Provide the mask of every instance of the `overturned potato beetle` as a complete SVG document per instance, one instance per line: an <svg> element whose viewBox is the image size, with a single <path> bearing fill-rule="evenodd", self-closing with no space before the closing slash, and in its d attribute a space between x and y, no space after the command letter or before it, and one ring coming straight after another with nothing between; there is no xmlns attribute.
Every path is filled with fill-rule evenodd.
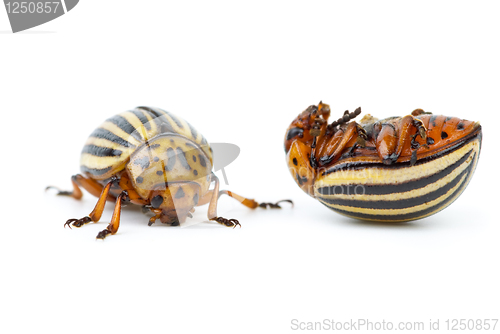
<svg viewBox="0 0 500 334"><path fill-rule="evenodd" d="M186 220L194 211L194 207L208 203L208 219L229 227L240 226L238 220L218 217L216 212L218 198L224 194L236 199L246 206L253 209L259 207L281 208L278 204L260 203L225 190L219 192L219 180L212 171L213 162L212 149L202 134L184 120L159 108L138 107L133 110L123 112L108 119L90 135L82 151L80 165L83 175L79 174L72 176L73 191L58 191L59 195L71 196L77 199L82 197L80 186L99 199L93 211L87 216L80 219L70 219L63 225L80 227L87 223L100 221L106 201L116 201L111 223L96 236L102 240L109 234L114 234L118 231L120 220L121 206L127 202L143 206L144 211L154 213L149 220L149 227L158 219L163 223L178 225ZM209 189L212 182L215 182L213 189Z"/></svg>
<svg viewBox="0 0 500 334"><path fill-rule="evenodd" d="M401 222L420 219L436 213L450 205L465 189L471 178L478 162L481 147L482 131L479 123L452 117L433 115L418 108L405 117L392 117L380 120L367 114L359 123L351 121L361 113L360 107L350 114L347 110L340 119L328 125L330 106L321 103L309 107L296 118L287 129L284 146L289 169L294 179L301 189L334 211L350 217L364 220L390 222Z"/></svg>

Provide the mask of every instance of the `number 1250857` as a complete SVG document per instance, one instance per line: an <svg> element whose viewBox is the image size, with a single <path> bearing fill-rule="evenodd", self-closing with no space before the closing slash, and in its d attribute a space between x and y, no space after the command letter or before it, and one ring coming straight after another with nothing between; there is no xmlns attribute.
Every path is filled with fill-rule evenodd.
<svg viewBox="0 0 500 334"><path fill-rule="evenodd" d="M45 13L56 13L60 2L52 2L8 2L5 4L8 14L19 14L32 13L30 14L36 13L40 14Z"/></svg>
<svg viewBox="0 0 500 334"><path fill-rule="evenodd" d="M445 321L446 323L447 330L495 330L499 319L449 319Z"/></svg>

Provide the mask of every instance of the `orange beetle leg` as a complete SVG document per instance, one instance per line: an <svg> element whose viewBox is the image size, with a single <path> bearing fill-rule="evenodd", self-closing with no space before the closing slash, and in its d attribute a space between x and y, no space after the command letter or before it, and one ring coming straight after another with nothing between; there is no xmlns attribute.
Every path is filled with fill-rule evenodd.
<svg viewBox="0 0 500 334"><path fill-rule="evenodd" d="M89 215L80 219L71 219L67 220L64 226L69 226L71 229L71 225L76 227L80 227L87 223L92 222L90 221L97 222L101 218L105 205L107 199L109 195L109 191L112 185L116 180L116 178L112 178L106 185L102 190L102 192L94 209Z"/></svg>
<svg viewBox="0 0 500 334"><path fill-rule="evenodd" d="M351 120L357 117L361 112L361 107L357 108L354 112L345 111L343 116L329 125L325 124L330 114L330 106L319 102L319 113L327 116L318 120L318 115L312 125L312 128L309 133L314 137L311 147L310 164L312 168L318 168L318 162L316 157L318 151L321 151L321 147L317 152L316 147L317 143L320 139L319 137L324 136L325 132L328 127L332 128L332 129L339 125L346 124ZM351 131L353 126L357 129L357 133L361 135L359 142L360 145L364 147L365 143L366 135L365 131L355 122L349 124L346 132ZM319 165L325 165L332 161L337 155L335 153L328 157L323 156L323 161L319 161ZM345 142L342 141L338 147L339 148L343 149L347 143L352 137L349 132L349 139Z"/></svg>
<svg viewBox="0 0 500 334"><path fill-rule="evenodd" d="M122 203L125 199L125 201L129 201L128 191L124 191L117 197L116 202L112 218L110 224L103 231L99 232L97 236L95 237L98 239L103 239L109 234L114 234L118 231L120 222L121 210Z"/></svg>
<svg viewBox="0 0 500 334"><path fill-rule="evenodd" d="M153 211L154 216L149 219L148 226L151 226L157 221L155 220L160 219L162 213L162 209L157 209L151 208L149 209L152 213Z"/></svg>
<svg viewBox="0 0 500 334"><path fill-rule="evenodd" d="M52 186L47 186L46 190L50 189L54 189L58 190L57 195L64 196L69 196L79 200L82 198L83 194L80 188L81 187L91 194L96 197L100 197L101 192L102 194L103 187L100 183L95 180L85 177L79 174L76 174L71 177L73 187L73 191L64 191L60 190L56 187ZM115 201L115 197L112 195L110 193L107 199L109 201Z"/></svg>
<svg viewBox="0 0 500 334"><path fill-rule="evenodd" d="M354 138L360 134L360 126L355 122L350 122L345 130L344 134L341 138L339 143L337 144L335 150L329 156L327 151L326 154L319 158L319 166L323 166L327 165L336 159L337 159L347 146L348 143ZM363 143L364 146L364 140Z"/></svg>
<svg viewBox="0 0 500 334"><path fill-rule="evenodd" d="M212 173L212 178L215 182L214 189L211 190L200 199L197 205L201 205L209 203L208 215L208 219L216 221L221 224L226 226L231 227L241 226L236 219L228 219L221 217L217 217L217 206L218 200L221 195L227 195L237 200L242 204L249 208L254 209L258 207L265 208L269 207L272 208L282 208L278 203L285 202L290 202L293 207L293 202L290 200L283 200L276 203L259 203L252 199L246 198L231 191L225 190L219 191L219 181L217 177Z"/></svg>
<svg viewBox="0 0 500 334"><path fill-rule="evenodd" d="M423 140L427 140L427 130L422 121L416 118L411 115L407 115L400 120L399 127L399 134L396 134L396 129L394 125L390 123L386 123L382 125L382 129L377 138L377 150L380 157L383 161L383 163L389 165L396 162L400 156L407 142L411 141L412 145L413 153L411 161L413 165L416 161L416 149L419 147L413 147L415 143L414 140L418 134ZM414 135L411 134L414 127L418 132Z"/></svg>
<svg viewBox="0 0 500 334"><path fill-rule="evenodd" d="M379 156L385 164L390 164L396 161L397 157L395 154L397 146L397 140L396 129L394 125L390 123L382 123L382 128L377 137L376 144L376 148Z"/></svg>
<svg viewBox="0 0 500 334"><path fill-rule="evenodd" d="M241 226L238 221L239 220L233 219L228 219L221 217L217 217L217 205L219 194L219 181L217 177L212 173L212 178L215 182L214 190L212 190L206 195L204 197L211 194L211 197L208 212L208 219L213 220L219 223L228 227L232 227Z"/></svg>

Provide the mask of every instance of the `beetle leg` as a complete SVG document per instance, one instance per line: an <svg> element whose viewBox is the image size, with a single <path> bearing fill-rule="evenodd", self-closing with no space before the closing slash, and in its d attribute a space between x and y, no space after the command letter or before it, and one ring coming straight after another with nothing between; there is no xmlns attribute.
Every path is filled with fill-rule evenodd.
<svg viewBox="0 0 500 334"><path fill-rule="evenodd" d="M157 209L151 208L150 211L153 212L154 216L149 219L148 226L152 226L156 221L157 219L161 219L160 218L162 211L161 209Z"/></svg>
<svg viewBox="0 0 500 334"><path fill-rule="evenodd" d="M377 152L379 156L385 164L390 164L396 161L398 157L395 153L397 145L397 136L396 127L391 123L384 123L377 137L376 142L376 146Z"/></svg>
<svg viewBox="0 0 500 334"><path fill-rule="evenodd" d="M293 208L293 202L290 200L281 200L275 203L259 203L252 199L249 199L228 190L221 190L219 193L218 197L222 196L223 195L227 195L237 200L241 203L249 208L254 209L258 207L264 208L265 209L269 207L270 208L274 208L281 209L281 207L278 203L285 202L291 203L291 204Z"/></svg>
<svg viewBox="0 0 500 334"><path fill-rule="evenodd" d="M378 135L376 145L379 156L383 161L383 163L389 165L396 162L400 156L407 142L410 141L413 143L412 147L415 151L419 148L415 146L414 138L418 135L425 141L427 137L426 133L427 131L422 121L416 118L411 115L407 115L401 119L399 126L399 135L397 132L395 125L391 123L386 123L382 125L382 129ZM411 134L412 127L417 130L417 134L413 136ZM412 164L416 163L416 154L412 158Z"/></svg>
<svg viewBox="0 0 500 334"><path fill-rule="evenodd" d="M353 157L354 156L354 152L358 147L358 143L355 143L349 150L347 153L349 157Z"/></svg>
<svg viewBox="0 0 500 334"><path fill-rule="evenodd" d="M211 220L214 220L219 223L219 224L224 225L227 227L231 227L235 228L236 226L240 226L241 228L241 225L238 220L234 219L228 219L221 217L216 217Z"/></svg>
<svg viewBox="0 0 500 334"><path fill-rule="evenodd" d="M118 184L120 189L125 190L127 190L128 194L128 197L132 203L140 205L146 205L147 203L148 202L141 198L137 191L132 184L132 183L129 178L126 174L122 174L120 177Z"/></svg>
<svg viewBox="0 0 500 334"><path fill-rule="evenodd" d="M358 135L358 130L359 126L356 122L352 122L348 124L348 125L344 133L332 154L322 156L319 160L320 165L324 166L330 163L342 153L347 146L348 142L353 138Z"/></svg>
<svg viewBox="0 0 500 334"><path fill-rule="evenodd" d="M201 205L205 204L209 202L208 216L209 220L214 220L221 224L226 226L231 227L241 226L236 219L228 219L221 217L217 217L217 206L218 198L222 195L227 195L237 200L242 204L249 208L254 209L258 207L265 208L280 208L282 207L278 204L282 202L287 202L293 204L292 200L282 200L276 203L259 203L252 199L249 199L239 195L231 191L225 190L219 191L219 181L217 177L212 173L212 178L215 182L215 187L200 199L197 205Z"/></svg>
<svg viewBox="0 0 500 334"><path fill-rule="evenodd" d="M227 195L237 200L241 203L249 208L254 209L258 207L266 209L267 208L277 209L281 209L281 207L278 203L286 202L290 203L293 208L293 203L292 201L287 199L285 200L281 200L275 203L263 203L265 202L259 203L255 201L256 200L246 198L231 191L227 190L221 190L218 195L219 199L222 195Z"/></svg>
<svg viewBox="0 0 500 334"><path fill-rule="evenodd" d="M85 177L79 174L71 176L71 180L73 187L73 191L64 191L60 190L56 187L52 186L48 186L45 190L51 189L55 189L58 191L57 195L64 196L70 196L78 200L82 198L83 194L80 188L81 187L87 191L91 194L96 197L100 197L103 189L103 185L102 185L95 180ZM109 201L115 201L115 197L110 194L107 199Z"/></svg>
<svg viewBox="0 0 500 334"><path fill-rule="evenodd" d="M281 209L281 206L278 204L282 202L287 202L291 204L293 208L293 202L290 200L281 200L275 203L261 203L260 202L259 207L266 209L268 207L272 209L278 208L276 209Z"/></svg>
<svg viewBox="0 0 500 334"><path fill-rule="evenodd" d="M309 159L310 164L313 169L317 167L318 163L317 158L317 145L318 137L323 137L327 131L328 127L327 121L329 117L330 113L330 107L320 101L318 105L312 112L309 117L314 117L309 133L313 137L313 141L311 145L311 151Z"/></svg>
<svg viewBox="0 0 500 334"><path fill-rule="evenodd" d="M355 118L360 114L361 114L361 107L359 107L353 112L351 113L350 114L348 110L345 111L343 117L340 118L336 121L331 123L330 126L333 128L339 125L348 123L351 120Z"/></svg>
<svg viewBox="0 0 500 334"><path fill-rule="evenodd" d="M313 169L317 168L318 162L317 163L316 153L317 137L316 135L313 139L313 141L311 147L310 159L309 160L310 164Z"/></svg>
<svg viewBox="0 0 500 334"><path fill-rule="evenodd" d="M215 221L219 223L228 227L236 227L237 225L241 226L236 219L228 219L221 217L217 217L217 205L219 194L219 181L213 172L211 176L215 183L214 189L210 192L211 196L210 202L208 210L208 219Z"/></svg>
<svg viewBox="0 0 500 334"><path fill-rule="evenodd" d="M107 199L109 195L109 191L113 183L118 179L112 178L106 185L102 190L102 192L99 198L93 211L87 216L80 219L71 219L67 220L64 226L67 226L71 228L71 225L76 227L80 227L87 223L92 222L90 221L97 222L101 218L105 205Z"/></svg>
<svg viewBox="0 0 500 334"><path fill-rule="evenodd" d="M422 109L414 109L416 110L412 111L411 115L414 116L430 114L432 115L432 112L426 112Z"/></svg>
<svg viewBox="0 0 500 334"><path fill-rule="evenodd" d="M128 193L127 191L123 191L117 198L112 218L110 224L102 231L97 234L96 239L104 239L107 235L111 234L115 234L118 230L120 222L121 210L121 206L122 208L123 201L129 201Z"/></svg>
<svg viewBox="0 0 500 334"><path fill-rule="evenodd" d="M71 180L73 187L73 191L64 191L54 186L47 186L45 190L54 189L58 190L57 195L60 196L70 196L78 200L82 199L83 194L81 190L75 180L76 176L77 175L73 175Z"/></svg>
<svg viewBox="0 0 500 334"><path fill-rule="evenodd" d="M142 213L146 215L150 213L151 211L151 207L152 209L151 205L143 205L141 208Z"/></svg>

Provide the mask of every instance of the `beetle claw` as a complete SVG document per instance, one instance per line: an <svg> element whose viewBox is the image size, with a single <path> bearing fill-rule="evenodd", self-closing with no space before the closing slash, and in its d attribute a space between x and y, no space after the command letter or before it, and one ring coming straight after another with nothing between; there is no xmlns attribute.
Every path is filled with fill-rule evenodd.
<svg viewBox="0 0 500 334"><path fill-rule="evenodd" d="M214 220L220 224L224 225L228 227L232 227L235 228L236 226L240 226L241 229L241 225L238 220L234 219L228 219L221 217L216 217L210 220Z"/></svg>
<svg viewBox="0 0 500 334"><path fill-rule="evenodd" d="M57 191L56 195L61 196L71 196L73 195L73 191L65 191L61 190L58 188L54 186L47 186L45 189L45 191L47 191L51 189L55 189Z"/></svg>
<svg viewBox="0 0 500 334"><path fill-rule="evenodd" d="M87 216L80 219L70 219L65 222L64 227L68 226L71 230L71 225L73 225L75 227L80 227L92 221L90 217Z"/></svg>
<svg viewBox="0 0 500 334"><path fill-rule="evenodd" d="M260 202L259 207L266 209L269 207L269 208L274 209L281 209L281 206L278 204L282 202L287 202L291 204L293 208L293 202L290 200L282 200L275 203L261 203Z"/></svg>
<svg viewBox="0 0 500 334"><path fill-rule="evenodd" d="M104 231L100 231L96 237L96 239L100 239L104 240L107 235L112 233L111 232L111 231L107 229L102 230Z"/></svg>

